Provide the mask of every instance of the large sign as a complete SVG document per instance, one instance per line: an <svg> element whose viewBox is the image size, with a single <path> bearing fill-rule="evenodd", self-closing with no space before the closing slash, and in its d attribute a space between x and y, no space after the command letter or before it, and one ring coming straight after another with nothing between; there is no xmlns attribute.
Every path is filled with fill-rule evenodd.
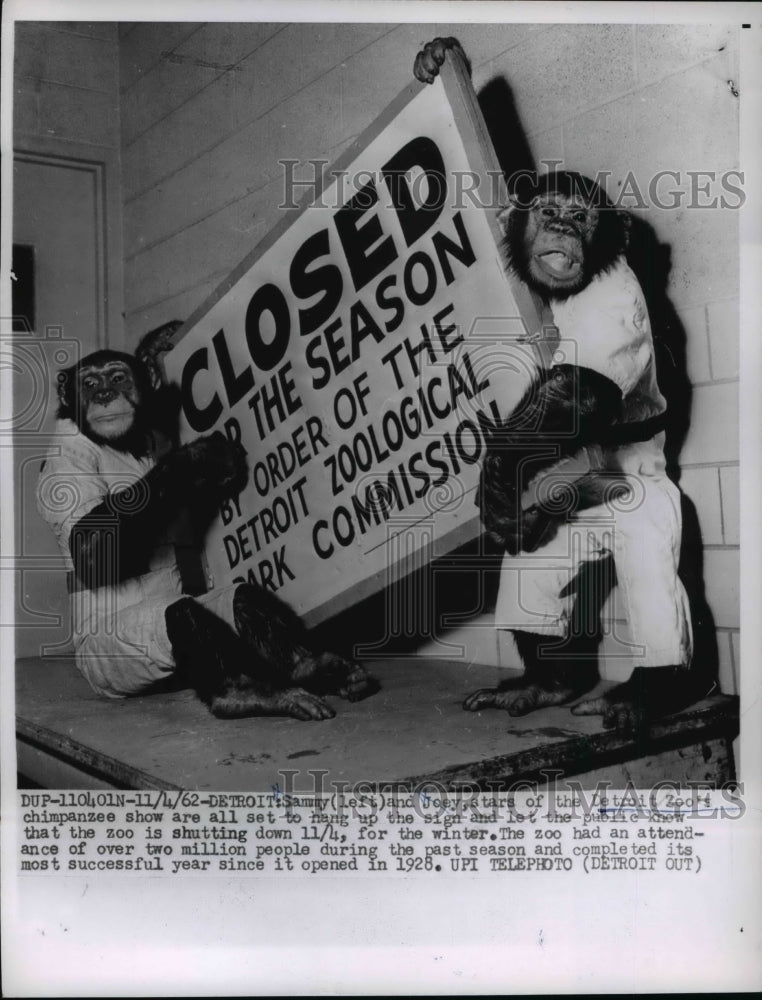
<svg viewBox="0 0 762 1000"><path fill-rule="evenodd" d="M248 454L250 476L247 488L221 510L206 539L205 556L214 587L248 579L278 592L313 625L385 585L390 569L398 574L473 537L480 529L474 498L484 446L484 422L509 413L536 367L533 351L521 341L541 328L534 302L522 286L513 287L502 264L495 192L499 172L469 80L458 60L450 55L435 85L412 84L324 177L322 191L288 215L190 319L165 363L167 377L181 386L184 440L219 429L242 442Z"/></svg>

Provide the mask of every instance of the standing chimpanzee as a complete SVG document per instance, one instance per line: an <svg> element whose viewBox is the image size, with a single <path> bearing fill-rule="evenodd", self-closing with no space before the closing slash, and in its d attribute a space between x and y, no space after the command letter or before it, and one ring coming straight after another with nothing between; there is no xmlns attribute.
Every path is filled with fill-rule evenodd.
<svg viewBox="0 0 762 1000"><path fill-rule="evenodd" d="M217 716L284 715L304 720L330 718L336 713L318 694L338 694L350 700L362 699L378 687L361 667L333 654L312 652L302 620L275 595L246 583L192 597L184 595L172 541L172 527L179 509L191 506L197 521L212 517L219 501L241 491L247 476L245 453L220 434L200 438L181 447L169 447L160 457L154 407L156 370L127 354L100 349L59 374L59 417L52 446L38 483L38 509L54 530L69 570L76 664L98 694L118 698L154 690L178 672ZM142 351L147 361L155 360L150 345Z"/></svg>
<svg viewBox="0 0 762 1000"><path fill-rule="evenodd" d="M501 214L507 265L548 307L563 342L575 345L574 364L556 362L538 374L508 420L491 434L483 464L479 494L483 523L505 549L496 609L496 626L511 629L526 670L521 678L470 694L463 706L470 711L495 706L516 715L579 698L597 685L601 606L615 578L629 623L632 658L638 662L628 681L571 709L578 714L602 714L604 726L625 733L641 730L651 719L675 710L702 695L689 669L692 639L687 597L677 573L681 534L680 493L665 474L663 417L667 406L657 384L651 330L642 290L625 259L630 217L615 208L597 184L577 174L558 171L514 190L509 208ZM563 511L538 501L538 482L562 457L584 452L591 471L576 482ZM461 50L456 39L431 41L416 57L414 72L419 81L431 83L450 48Z"/></svg>

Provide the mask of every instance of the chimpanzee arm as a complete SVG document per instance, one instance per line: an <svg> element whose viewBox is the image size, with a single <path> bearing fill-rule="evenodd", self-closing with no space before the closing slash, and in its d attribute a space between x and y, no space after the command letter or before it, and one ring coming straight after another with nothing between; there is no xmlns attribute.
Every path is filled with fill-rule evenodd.
<svg viewBox="0 0 762 1000"><path fill-rule="evenodd" d="M504 426L510 444L528 446L530 451L549 446L557 449L556 457L571 454L586 444L600 441L609 436L612 425L621 417L622 391L612 380L592 369L565 364L546 370L529 388Z"/></svg>
<svg viewBox="0 0 762 1000"><path fill-rule="evenodd" d="M198 439L178 449L163 459L141 479L127 489L108 495L73 526L69 543L76 576L84 586L90 589L116 584L147 571L150 558L162 535L180 507L190 504L195 508L206 507L210 508L225 496L240 491L245 483L245 459L243 450L230 444L221 434Z"/></svg>
<svg viewBox="0 0 762 1000"><path fill-rule="evenodd" d="M622 392L613 381L593 370L571 365L561 365L545 372L533 382L507 422L488 432L486 453L482 465L479 500L483 523L488 531L513 553L526 546L527 535L532 536L531 547L535 548L544 541L553 519L542 518L542 524L532 523L532 516L521 511L521 497L527 486L539 473L589 444L600 444L613 439L612 429L621 415ZM577 506L587 506L586 497L579 496Z"/></svg>

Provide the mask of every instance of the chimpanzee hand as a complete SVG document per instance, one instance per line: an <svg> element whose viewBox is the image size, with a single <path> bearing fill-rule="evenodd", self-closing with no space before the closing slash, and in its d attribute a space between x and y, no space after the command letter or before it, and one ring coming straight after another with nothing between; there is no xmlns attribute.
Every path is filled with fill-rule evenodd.
<svg viewBox="0 0 762 1000"><path fill-rule="evenodd" d="M517 492L510 470L506 468L505 456L499 449L495 449L488 438L487 449L482 466L477 501L484 527L494 539L504 545L517 534L519 513Z"/></svg>
<svg viewBox="0 0 762 1000"><path fill-rule="evenodd" d="M496 446L488 440L487 451L482 465L478 501L483 525L491 537L504 547L509 554L514 555L521 551L532 551L551 539L562 522L559 518L550 515L536 505L522 511L520 504L521 484L515 455Z"/></svg>
<svg viewBox="0 0 762 1000"><path fill-rule="evenodd" d="M246 453L240 444L233 443L220 432L207 436L200 437L176 450L166 460L169 474L175 478L174 487L187 499L192 499L196 493L205 498L221 498L239 493L246 486L247 475Z"/></svg>
<svg viewBox="0 0 762 1000"><path fill-rule="evenodd" d="M470 71L467 58L456 38L452 37L436 38L426 44L423 49L417 53L414 64L414 76L421 82L431 84L439 73L439 68L444 62L447 50L451 49L459 54L464 60Z"/></svg>

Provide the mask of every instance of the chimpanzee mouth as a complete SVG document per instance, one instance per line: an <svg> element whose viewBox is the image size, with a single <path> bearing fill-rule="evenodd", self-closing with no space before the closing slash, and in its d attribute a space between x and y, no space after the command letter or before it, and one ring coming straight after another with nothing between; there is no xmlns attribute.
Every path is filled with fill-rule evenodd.
<svg viewBox="0 0 762 1000"><path fill-rule="evenodd" d="M555 276L561 278L572 278L577 276L581 270L581 266L580 262L560 251L548 251L537 256L538 261L546 271Z"/></svg>
<svg viewBox="0 0 762 1000"><path fill-rule="evenodd" d="M88 420L92 423L109 423L116 420L122 420L133 413L131 409L126 409L122 411L117 411L94 415L91 413Z"/></svg>

